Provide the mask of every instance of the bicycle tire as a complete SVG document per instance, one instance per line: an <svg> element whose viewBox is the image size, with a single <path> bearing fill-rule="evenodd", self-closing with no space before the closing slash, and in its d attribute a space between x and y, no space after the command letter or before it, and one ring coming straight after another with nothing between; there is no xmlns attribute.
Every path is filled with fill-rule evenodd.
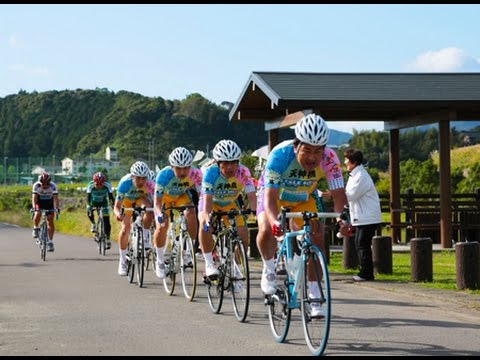
<svg viewBox="0 0 480 360"><path fill-rule="evenodd" d="M331 293L328 269L324 255L316 246L311 245L301 251L304 253L304 266L303 279L301 293L301 308L303 328L306 342L311 353L315 356L319 356L323 354L327 345L330 330L331 312ZM313 262L313 266L315 278L314 282L318 284L320 292L320 299L309 299L308 294L307 269L307 265L310 260ZM312 303L321 303L323 311L323 316L317 317L312 317L310 312Z"/></svg>
<svg viewBox="0 0 480 360"><path fill-rule="evenodd" d="M211 310L214 314L218 314L220 311L222 306L224 294L224 284L225 276L224 271L225 271L224 267L221 263L221 259L222 249L221 239L216 239L215 233L213 236L214 240L214 249L212 250L212 254L214 261L217 265L220 272L220 275L215 279L211 279L205 276L205 280L204 281L207 287L207 294L209 306Z"/></svg>
<svg viewBox="0 0 480 360"><path fill-rule="evenodd" d="M194 298L196 290L197 266L196 258L194 250L193 242L188 232L185 231L181 238L180 245L181 249L180 254L180 266L182 282L182 285L185 297L191 302Z"/></svg>
<svg viewBox="0 0 480 360"><path fill-rule="evenodd" d="M248 314L250 291L250 282L248 258L244 244L241 238L237 238L232 241L232 250L230 259L231 263L230 270L230 283L231 287L230 289L232 297L232 303L235 315L239 322L244 322Z"/></svg>
<svg viewBox="0 0 480 360"><path fill-rule="evenodd" d="M127 271L129 283L132 283L134 278L135 270L135 257L136 257L134 249L133 242L136 241L136 235L131 232L129 241L128 245L127 258Z"/></svg>
<svg viewBox="0 0 480 360"><path fill-rule="evenodd" d="M98 242L97 247L98 245L99 254L105 256L106 254L106 242L103 217L102 220L99 216L97 223L98 238Z"/></svg>
<svg viewBox="0 0 480 360"><path fill-rule="evenodd" d="M136 227L135 231L137 232L137 247L136 256L137 278L137 283L138 287L142 287L143 286L144 274L144 262L145 258L144 245L143 232L143 228Z"/></svg>
<svg viewBox="0 0 480 360"><path fill-rule="evenodd" d="M291 314L292 310L289 306L290 296L288 289L288 276L277 276L277 280L276 293L272 295L268 295L266 298L266 303L268 308L268 312L270 327L275 341L279 343L283 343L287 337L291 321Z"/></svg>
<svg viewBox="0 0 480 360"><path fill-rule="evenodd" d="M163 281L164 288L168 295L173 295L175 289L176 281L176 276L180 259L179 258L179 253L177 249L176 241L172 245L172 250L169 255L167 259L165 259L165 274L166 276Z"/></svg>
<svg viewBox="0 0 480 360"><path fill-rule="evenodd" d="M40 252L42 261L46 261L46 254L48 238L48 231L47 224L44 220L42 223L39 236L40 236Z"/></svg>

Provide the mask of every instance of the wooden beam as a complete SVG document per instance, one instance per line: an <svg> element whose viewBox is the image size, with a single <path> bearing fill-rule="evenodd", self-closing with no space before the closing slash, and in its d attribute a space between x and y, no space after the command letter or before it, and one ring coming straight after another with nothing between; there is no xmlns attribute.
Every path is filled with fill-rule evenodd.
<svg viewBox="0 0 480 360"><path fill-rule="evenodd" d="M270 121L266 121L265 124L265 130L268 131L275 129L278 129L288 127L296 124L300 119L306 115L310 114L313 112L310 108L306 110L300 111L280 117Z"/></svg>
<svg viewBox="0 0 480 360"><path fill-rule="evenodd" d="M269 153L279 142L279 131L278 129L274 129L269 131L268 132L268 147Z"/></svg>
<svg viewBox="0 0 480 360"><path fill-rule="evenodd" d="M385 130L389 130L406 128L424 125L449 120L450 112L447 110L441 110L439 111L420 113L416 114L407 116L397 117L393 120L385 120L384 127Z"/></svg>

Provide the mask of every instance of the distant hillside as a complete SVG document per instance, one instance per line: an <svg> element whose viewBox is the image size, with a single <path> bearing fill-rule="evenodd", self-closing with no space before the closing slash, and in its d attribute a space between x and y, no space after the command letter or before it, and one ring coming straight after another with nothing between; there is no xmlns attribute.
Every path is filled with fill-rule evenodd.
<svg viewBox="0 0 480 360"><path fill-rule="evenodd" d="M352 134L345 132L339 131L334 129L330 129L330 135L328 145L332 145L339 146L348 143L352 137Z"/></svg>
<svg viewBox="0 0 480 360"><path fill-rule="evenodd" d="M454 121L450 123L450 128L454 128L458 131L467 131L480 126L480 121ZM434 124L429 124L416 127L414 128L421 131L425 131L431 128L438 128L438 123L432 123ZM402 128L401 133L414 129L412 128L406 128L408 129L403 129Z"/></svg>

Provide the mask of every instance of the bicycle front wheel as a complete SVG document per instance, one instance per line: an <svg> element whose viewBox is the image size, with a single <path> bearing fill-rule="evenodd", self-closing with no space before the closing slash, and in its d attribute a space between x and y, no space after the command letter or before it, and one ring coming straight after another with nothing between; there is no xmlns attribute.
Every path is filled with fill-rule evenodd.
<svg viewBox="0 0 480 360"><path fill-rule="evenodd" d="M106 240L105 235L104 224L103 219L99 219L97 224L98 234L98 245L97 243L99 254L105 256L106 254Z"/></svg>
<svg viewBox="0 0 480 360"><path fill-rule="evenodd" d="M46 251L48 239L48 230L46 224L46 223L42 225L39 236L40 242L40 253L42 261L46 261Z"/></svg>
<svg viewBox="0 0 480 360"><path fill-rule="evenodd" d="M309 349L314 356L318 356L322 355L327 345L329 334L331 315L331 305L330 286L328 270L325 258L320 250L315 246L310 246L304 252L305 256L304 270L305 268L301 292L302 296L301 303L301 309L305 338ZM307 281L307 264L311 264L310 274L315 279L312 281ZM308 289L310 285L313 289ZM318 286L318 290L314 288Z"/></svg>
<svg viewBox="0 0 480 360"><path fill-rule="evenodd" d="M240 238L233 241L233 247L231 255L232 256L231 260L232 264L230 268L230 278L233 309L236 317L239 322L244 322L248 314L249 302L250 288L249 267L247 255L243 242Z"/></svg>
<svg viewBox="0 0 480 360"><path fill-rule="evenodd" d="M136 254L137 276L137 284L140 288L141 287L143 286L144 274L144 265L145 257L144 248L143 229L139 228L138 227L135 231L137 232L137 250Z"/></svg>
<svg viewBox="0 0 480 360"><path fill-rule="evenodd" d="M180 265L182 281L183 290L186 298L190 301L192 301L195 295L196 288L197 266L196 261L196 257L194 251L193 242L188 232L184 232L182 237L181 246L181 250Z"/></svg>

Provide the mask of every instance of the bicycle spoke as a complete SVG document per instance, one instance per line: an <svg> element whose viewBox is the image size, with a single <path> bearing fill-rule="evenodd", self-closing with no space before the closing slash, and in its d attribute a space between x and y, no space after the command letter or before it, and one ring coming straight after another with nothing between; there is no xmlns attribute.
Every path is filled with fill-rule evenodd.
<svg viewBox="0 0 480 360"><path fill-rule="evenodd" d="M231 263L230 274L232 297L232 301L235 314L238 321L244 322L248 314L250 290L250 282L248 260L245 248L241 239L237 238L233 243L233 250L230 254L231 258L230 259Z"/></svg>

